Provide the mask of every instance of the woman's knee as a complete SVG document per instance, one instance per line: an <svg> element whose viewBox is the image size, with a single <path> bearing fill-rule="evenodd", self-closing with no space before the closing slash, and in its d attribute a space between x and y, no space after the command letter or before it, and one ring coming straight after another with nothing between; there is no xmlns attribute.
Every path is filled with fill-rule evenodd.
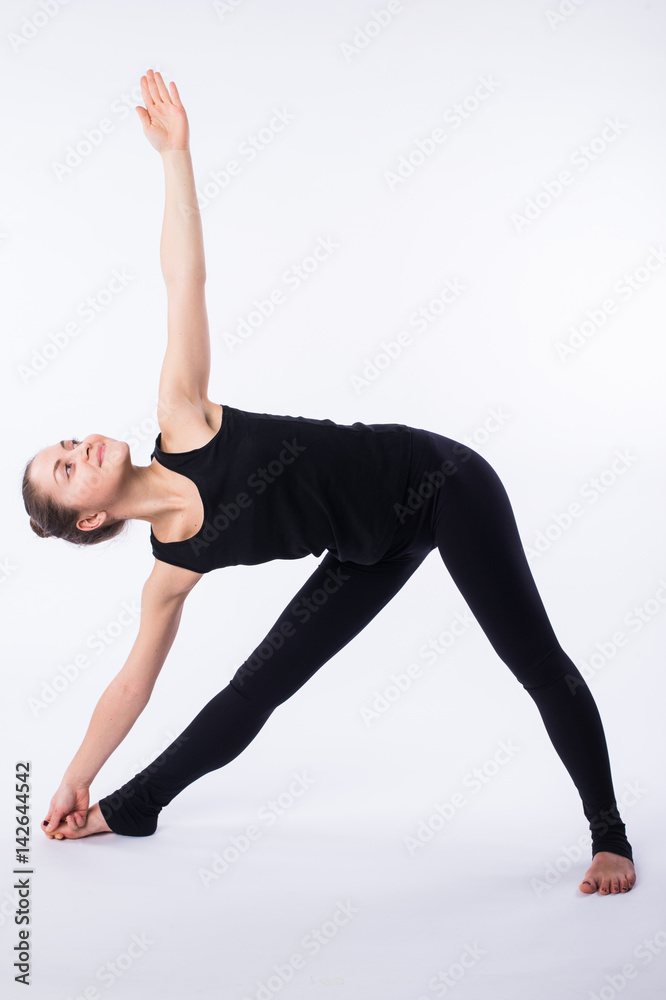
<svg viewBox="0 0 666 1000"><path fill-rule="evenodd" d="M562 678L566 678L572 690L584 679L573 662L557 642L553 642L544 654L534 657L520 664L511 664L510 668L524 688L529 691L544 688L558 681Z"/></svg>

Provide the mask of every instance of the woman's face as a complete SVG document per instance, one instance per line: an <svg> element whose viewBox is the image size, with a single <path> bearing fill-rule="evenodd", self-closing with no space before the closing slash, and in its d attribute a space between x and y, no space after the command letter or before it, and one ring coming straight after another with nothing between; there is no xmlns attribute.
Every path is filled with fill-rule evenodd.
<svg viewBox="0 0 666 1000"><path fill-rule="evenodd" d="M56 501L82 513L83 517L106 510L120 497L123 478L131 466L130 450L128 443L92 433L82 441L66 440L45 448L36 454L31 467L30 478L39 491Z"/></svg>

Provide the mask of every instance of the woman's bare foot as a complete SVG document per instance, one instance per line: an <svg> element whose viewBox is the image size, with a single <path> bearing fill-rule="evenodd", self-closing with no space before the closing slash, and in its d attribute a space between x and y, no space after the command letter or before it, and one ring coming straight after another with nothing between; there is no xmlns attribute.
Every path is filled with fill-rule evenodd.
<svg viewBox="0 0 666 1000"><path fill-rule="evenodd" d="M76 829L72 829L65 821L61 822L55 830L50 832L45 831L49 839L76 839L99 833L112 832L103 817L98 803L96 803L88 810L86 821L83 827Z"/></svg>
<svg viewBox="0 0 666 1000"><path fill-rule="evenodd" d="M615 853L599 851L594 857L592 863L579 886L580 890L585 893L591 893L598 892L604 894L626 892L632 888L636 880L634 865L629 859Z"/></svg>

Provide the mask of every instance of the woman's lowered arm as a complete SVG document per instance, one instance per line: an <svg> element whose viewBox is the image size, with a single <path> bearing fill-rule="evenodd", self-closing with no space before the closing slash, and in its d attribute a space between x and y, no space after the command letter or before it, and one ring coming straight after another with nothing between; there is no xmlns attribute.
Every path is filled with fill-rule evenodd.
<svg viewBox="0 0 666 1000"><path fill-rule="evenodd" d="M139 633L124 666L104 691L95 708L82 744L65 772L59 788L51 801L48 813L42 825L46 834L64 820L73 828L84 825L89 806L89 786L104 763L124 739L149 701L155 683L177 634L187 591L164 595L164 566L156 561L156 568L144 585Z"/></svg>

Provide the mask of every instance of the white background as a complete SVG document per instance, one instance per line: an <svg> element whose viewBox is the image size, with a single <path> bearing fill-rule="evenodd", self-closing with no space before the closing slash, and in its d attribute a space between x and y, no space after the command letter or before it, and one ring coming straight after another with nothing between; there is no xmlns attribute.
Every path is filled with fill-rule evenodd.
<svg viewBox="0 0 666 1000"><path fill-rule="evenodd" d="M451 968L457 998L662 997L666 973L662 843L664 547L664 358L665 232L663 3L621 0L552 3L535 0L394 3L391 22L378 31L372 5L354 0L214 3L44 1L3 5L1 20L3 113L1 238L3 459L2 524L3 697L0 979L14 996L13 845L14 764L32 762L32 997L263 997L274 995L404 1000L445 995L432 979ZM475 624L429 667L419 650L466 610L436 551L375 620L278 711L239 759L188 788L164 811L154 838L94 837L77 843L48 841L38 827L103 690L125 661L139 624L115 626L124 604L135 607L153 562L147 522L133 521L121 539L86 550L32 535L19 493L23 468L34 452L63 438L98 433L130 441L134 464L147 465L158 431L154 410L166 338L166 295L158 260L165 188L161 162L141 132L139 78L149 67L176 81L190 120L192 157L202 201L212 353L210 399L249 410L352 421L407 423L471 443L498 471L509 492L525 547L539 588L560 642L588 679L604 722L617 794L636 860L638 883L627 896L585 896L576 889L590 860L581 802L530 700ZM155 757L230 678L318 563L312 558L211 573L189 597L178 636L147 709L93 784L91 802L110 792ZM495 754L502 739L521 749L412 857L403 842ZM276 287L285 301L233 351L224 336ZM253 822L262 834L206 889L199 873ZM297 291L286 288L283 273L311 253L320 237L340 244ZM369 724L361 714L411 662L424 668L409 689ZM271 827L257 812L289 788L294 771L315 781ZM466 290L421 331L408 318L456 279ZM304 942L348 901L359 911L315 954ZM277 108L294 117L250 162L241 145L267 127ZM211 177L235 157L243 167L223 190ZM403 331L411 338L388 366L378 354ZM427 156L412 155L437 127L447 135ZM132 276L125 289L105 301L114 269ZM575 502L582 513L563 530L554 520ZM99 628L114 636L101 654L88 645ZM100 309L91 323L76 311L89 295ZM139 958L125 959L134 934L149 942ZM588 319L578 348L557 352ZM411 174L398 182L392 176L412 153ZM97 972L120 956L121 977ZM67 666L84 652L89 664L77 673ZM74 320L77 336L56 338ZM287 976L295 952L305 964ZM456 966L466 948L479 958Z"/></svg>

